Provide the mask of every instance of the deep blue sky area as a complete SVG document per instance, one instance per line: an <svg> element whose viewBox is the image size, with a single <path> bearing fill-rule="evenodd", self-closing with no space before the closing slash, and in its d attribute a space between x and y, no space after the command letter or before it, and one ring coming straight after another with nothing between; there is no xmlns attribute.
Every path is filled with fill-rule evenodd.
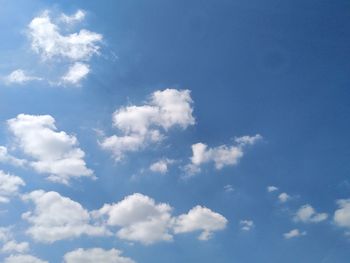
<svg viewBox="0 0 350 263"><path fill-rule="evenodd" d="M7 122L20 114L53 116L58 131L76 136L85 155L84 161L98 179L83 178L75 179L68 185L47 181L47 175L29 167L20 167L0 160L0 170L21 177L26 183L8 203L0 203L0 227L11 227L16 242L27 242L30 247L27 251L0 252L0 259L6 263L5 258L20 254L31 255L51 263L79 261L62 261L65 254L79 248L119 249L123 255L138 263L258 263L347 263L350 257L350 200L341 223L334 216L340 207L337 200L350 198L350 1L312 0L214 0L108 0L98 1L0 0L0 142L15 158L34 158L22 151ZM118 238L116 234L101 237L83 235L50 243L40 242L25 231L32 225L20 215L35 208L33 203L23 201L21 196L38 189L56 192L78 203L88 211L97 210L107 203L116 203L132 193L141 193L154 199L156 203L170 204L174 216L186 213L198 204L227 218L226 226L206 240L197 240L200 231L173 235L173 241L162 241L147 245ZM122 135L112 123L112 114L121 107L147 104L153 91L168 89L190 90L195 124L183 128L160 129L165 135L165 139L138 150L126 153L122 160L116 161L111 151L101 148L102 136ZM61 34L68 34L84 28L103 36L98 54L83 62L89 64L90 72L78 85L52 84L73 62L61 57L45 60L31 48L28 26L33 19L41 14L48 9L51 18L64 14L71 15L80 10L85 11L85 19L79 24L61 29ZM191 160L193 144L201 142L212 148L222 145L233 146L235 138L260 134L263 139L244 149L243 157L236 164L217 169L212 162L203 163L199 174L187 175L185 167ZM299 222L294 218L298 210L308 203L318 213L327 213L327 219L313 221L312 217ZM17 68L44 79L14 83L6 81L7 76ZM172 159L166 174L154 173L149 168L151 164L162 158ZM241 220L252 220L253 226L248 230L243 230ZM294 229L299 233L289 239L284 235ZM288 195L288 201L282 201L279 197L283 192ZM268 193L267 186L274 186L279 189ZM224 190L229 184L234 191ZM105 261L120 263L125 261Z"/></svg>

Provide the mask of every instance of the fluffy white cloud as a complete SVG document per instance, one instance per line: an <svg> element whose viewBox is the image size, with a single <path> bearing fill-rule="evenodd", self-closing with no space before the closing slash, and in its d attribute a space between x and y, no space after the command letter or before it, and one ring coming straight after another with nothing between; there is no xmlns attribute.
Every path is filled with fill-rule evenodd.
<svg viewBox="0 0 350 263"><path fill-rule="evenodd" d="M42 78L30 75L23 70L19 69L12 71L8 76L4 77L4 80L6 84L23 84L30 81L38 80L42 80Z"/></svg>
<svg viewBox="0 0 350 263"><path fill-rule="evenodd" d="M19 159L9 154L7 148L3 146L0 146L0 162L6 163L17 166L22 166L26 164L26 160Z"/></svg>
<svg viewBox="0 0 350 263"><path fill-rule="evenodd" d="M191 163L184 168L188 174L194 174L200 172L200 166L205 163L214 162L216 169L220 170L221 169L226 166L236 165L243 156L245 146L254 144L263 138L258 134L254 136L246 136L240 137L235 139L236 145L229 146L225 145L217 146L219 147L209 148L207 144L201 143L197 143L192 145L192 152Z"/></svg>
<svg viewBox="0 0 350 263"><path fill-rule="evenodd" d="M284 238L286 239L297 238L295 237L305 236L306 234L305 230L304 232L300 232L300 230L298 229L294 229L288 232L283 234Z"/></svg>
<svg viewBox="0 0 350 263"><path fill-rule="evenodd" d="M64 263L135 263L135 261L134 261L129 258L128 258L121 256L122 252L116 249L105 250L100 248L96 248L86 249L79 248L79 249L69 252L64 255Z"/></svg>
<svg viewBox="0 0 350 263"><path fill-rule="evenodd" d="M45 59L56 57L67 58L74 61L87 60L93 55L99 53L99 48L98 44L102 39L102 35L85 29L83 29L75 33L64 35L61 34L59 26L53 23L47 10L39 16L33 19L28 26L28 34L32 41L31 45L33 50L41 55ZM79 12L76 16L75 20L84 18ZM72 21L72 19L67 19L67 16L62 16L68 20Z"/></svg>
<svg viewBox="0 0 350 263"><path fill-rule="evenodd" d="M57 131L55 124L55 119L49 115L29 115L21 114L14 118L7 121L10 130L14 135L16 140L15 141L25 154L34 159L30 164L37 172L42 173L49 174L49 180L67 184L71 178L84 177L93 177L93 171L87 168L84 159L83 160L85 153L77 146L78 142L77 138L62 131Z"/></svg>
<svg viewBox="0 0 350 263"><path fill-rule="evenodd" d="M168 171L168 166L174 162L174 160L166 159L162 159L150 165L150 170L153 172L161 173L162 174L166 174Z"/></svg>
<svg viewBox="0 0 350 263"><path fill-rule="evenodd" d="M279 201L282 203L283 203L287 202L291 197L286 193L285 192L281 193L278 197Z"/></svg>
<svg viewBox="0 0 350 263"><path fill-rule="evenodd" d="M187 214L183 214L175 219L174 232L177 233L186 233L196 231L202 231L198 238L201 240L207 240L211 237L212 233L219 230L223 230L227 224L227 219L220 214L212 211L205 207L200 206L196 206L190 210Z"/></svg>
<svg viewBox="0 0 350 263"><path fill-rule="evenodd" d="M268 192L271 192L278 191L278 188L274 186L268 186L267 189Z"/></svg>
<svg viewBox="0 0 350 263"><path fill-rule="evenodd" d="M77 62L72 65L64 76L62 76L62 79L63 83L67 83L75 85L79 84L82 79L86 78L86 77L90 71L89 65L83 63Z"/></svg>
<svg viewBox="0 0 350 263"><path fill-rule="evenodd" d="M168 232L171 225L171 211L172 209L168 204L162 203L157 204L152 198L138 193L126 197L120 202L113 204L106 204L100 209L94 212L95 216L107 216L107 225L120 227L116 235L120 238L131 241L137 241L146 244L150 244L161 241L168 241L172 240L172 235Z"/></svg>
<svg viewBox="0 0 350 263"><path fill-rule="evenodd" d="M100 236L108 234L108 232L103 226L91 225L91 218L89 212L83 208L80 204L66 197L61 196L58 192L46 192L42 190L37 190L23 196L23 200L33 202L35 206L33 210L22 214L22 218L28 221L31 225L27 231L27 232L34 239L41 242L50 243L54 242L58 240L74 238L83 235Z"/></svg>
<svg viewBox="0 0 350 263"><path fill-rule="evenodd" d="M255 226L253 221L251 220L241 220L240 223L241 229L245 231L249 231Z"/></svg>
<svg viewBox="0 0 350 263"><path fill-rule="evenodd" d="M118 129L122 136L115 135L103 139L101 143L102 148L112 151L114 157L117 161L123 158L126 152L132 152L140 150L152 143L161 141L164 137L163 133L174 126L178 126L184 129L196 122L192 114L192 101L189 90L166 89L162 91L157 91L152 94L147 104L140 106L131 106L123 107L114 112L113 117L113 126Z"/></svg>
<svg viewBox="0 0 350 263"><path fill-rule="evenodd" d="M31 255L10 255L9 257L5 258L4 263L48 263L48 261L45 261Z"/></svg>
<svg viewBox="0 0 350 263"><path fill-rule="evenodd" d="M25 185L25 182L19 177L14 175L8 174L0 170L0 203L5 203L9 202L9 197L18 194L19 190L20 187Z"/></svg>
<svg viewBox="0 0 350 263"><path fill-rule="evenodd" d="M326 213L317 213L313 207L311 205L307 204L299 208L294 217L294 220L297 222L312 223L317 223L325 220L328 218L328 214Z"/></svg>
<svg viewBox="0 0 350 263"><path fill-rule="evenodd" d="M350 230L350 199L340 199L342 200L338 200L337 203L339 207L335 212L334 214L334 218L333 218L336 225L340 227L349 228Z"/></svg>
<svg viewBox="0 0 350 263"><path fill-rule="evenodd" d="M27 242L19 242L19 243L13 240L6 242L3 246L1 250L2 252L7 253L15 252L18 253L24 253L28 251L29 249L29 243Z"/></svg>
<svg viewBox="0 0 350 263"><path fill-rule="evenodd" d="M65 14L61 14L60 19L63 22L68 24L72 24L77 22L81 22L85 18L86 14L85 11L79 9L76 13L70 16Z"/></svg>

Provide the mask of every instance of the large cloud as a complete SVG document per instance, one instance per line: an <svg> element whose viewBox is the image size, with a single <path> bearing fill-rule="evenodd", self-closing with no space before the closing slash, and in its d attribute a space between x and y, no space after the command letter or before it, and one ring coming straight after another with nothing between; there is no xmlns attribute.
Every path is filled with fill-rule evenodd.
<svg viewBox="0 0 350 263"><path fill-rule="evenodd" d="M145 105L139 106L131 106L123 107L114 112L113 117L113 124L119 131L121 135L115 135L103 139L101 143L102 148L112 151L115 159L119 160L123 158L126 152L132 152L140 150L150 144L161 141L164 137L163 133L174 126L178 126L184 129L196 122L192 114L192 101L189 90L166 89L162 91L157 91L152 94L150 99Z"/></svg>
<svg viewBox="0 0 350 263"><path fill-rule="evenodd" d="M116 249L105 250L101 248L97 248L85 249L80 248L73 251L69 252L64 255L64 263L135 263L135 261L134 261L129 258L128 258L121 256L122 252Z"/></svg>
<svg viewBox="0 0 350 263"><path fill-rule="evenodd" d="M33 211L26 212L21 216L31 224L30 228L26 232L36 240L45 243L51 243L58 240L74 238L83 235L100 236L108 234L107 230L101 226L96 226L91 224L91 220L89 212L83 208L80 204L66 197L61 196L58 192L46 192L42 190L37 190L23 196L23 200L34 202L34 207Z"/></svg>
<svg viewBox="0 0 350 263"><path fill-rule="evenodd" d="M196 231L201 231L201 232L198 238L201 240L207 240L211 237L212 233L219 230L223 230L227 224L227 219L220 214L212 211L205 207L200 206L196 206L190 210L187 214L183 214L176 218L175 222L174 231L176 233L186 233Z"/></svg>
<svg viewBox="0 0 350 263"><path fill-rule="evenodd" d="M217 147L209 148L207 144L201 143L197 143L192 145L192 152L191 163L185 167L186 171L190 174L194 174L200 172L200 166L203 164L213 162L217 170L219 170L226 166L232 166L237 164L244 154L244 148L248 145L252 145L263 138L258 134L254 136L246 136L240 137L235 139L236 144L231 146L223 145Z"/></svg>
<svg viewBox="0 0 350 263"><path fill-rule="evenodd" d="M85 153L77 146L78 142L77 138L62 131L57 131L55 124L55 119L49 115L30 115L20 114L15 118L8 120L8 125L10 130L14 135L16 140L15 141L27 156L33 159L30 164L37 172L42 173L49 174L48 179L54 181L67 184L71 178L84 177L93 177L93 171L87 168L84 159L83 160Z"/></svg>
<svg viewBox="0 0 350 263"><path fill-rule="evenodd" d="M20 177L6 173L0 170L0 203L5 203L9 202L9 198L14 195L18 194L19 190L20 187L25 185L25 183Z"/></svg>

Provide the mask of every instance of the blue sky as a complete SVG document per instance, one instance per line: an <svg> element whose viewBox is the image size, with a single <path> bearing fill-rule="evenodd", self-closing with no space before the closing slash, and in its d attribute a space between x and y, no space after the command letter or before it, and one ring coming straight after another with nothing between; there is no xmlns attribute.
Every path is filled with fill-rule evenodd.
<svg viewBox="0 0 350 263"><path fill-rule="evenodd" d="M248 263L263 262L348 262L350 226L350 159L349 49L350 3L346 1L289 0L285 1L202 0L76 1L19 1L0 0L0 261L5 263L80 262L127 263L188 262Z"/></svg>

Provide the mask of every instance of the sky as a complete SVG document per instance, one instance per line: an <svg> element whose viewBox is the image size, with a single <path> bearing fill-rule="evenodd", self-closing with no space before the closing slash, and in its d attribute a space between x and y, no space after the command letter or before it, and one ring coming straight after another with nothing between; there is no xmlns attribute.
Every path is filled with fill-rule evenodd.
<svg viewBox="0 0 350 263"><path fill-rule="evenodd" d="M108 0L100 1L0 0L0 263L79 263L84 262L121 263L177 263L182 262L221 263L290 262L321 263L348 262L350 255L350 103L350 30L350 1L252 0L140 0L136 1Z"/></svg>

